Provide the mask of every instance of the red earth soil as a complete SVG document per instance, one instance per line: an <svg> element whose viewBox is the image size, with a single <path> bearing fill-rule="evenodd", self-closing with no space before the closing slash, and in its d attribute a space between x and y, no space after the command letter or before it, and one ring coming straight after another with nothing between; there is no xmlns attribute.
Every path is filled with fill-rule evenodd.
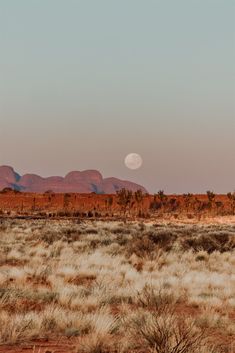
<svg viewBox="0 0 235 353"><path fill-rule="evenodd" d="M103 195L92 193L85 194L73 193L46 193L42 194L34 193L24 193L12 191L0 192L0 214L9 213L13 213L10 215L25 214L37 214L41 212L47 213L68 212L66 213L81 212L91 212L94 217L96 212L101 214L103 216L121 213L121 209L118 203L118 198L116 194ZM195 213L195 207L200 204L202 207L202 212L207 211L208 200L207 195L192 195L191 204L187 209L183 195L167 195L166 205L159 210L154 211L154 213L165 212L179 213L183 212L190 213ZM216 195L214 202L213 200L212 210L214 214L228 214L231 210L231 206L227 196L225 195ZM154 195L146 195L140 204L134 201L129 214L136 215L140 211L146 213L151 213L150 206L154 199ZM177 203L177 207L175 209L171 205L172 201Z"/></svg>

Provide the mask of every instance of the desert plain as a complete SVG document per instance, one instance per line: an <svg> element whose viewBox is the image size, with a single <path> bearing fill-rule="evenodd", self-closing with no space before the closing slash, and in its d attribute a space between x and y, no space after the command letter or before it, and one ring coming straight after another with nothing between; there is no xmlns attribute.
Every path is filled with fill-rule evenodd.
<svg viewBox="0 0 235 353"><path fill-rule="evenodd" d="M0 352L15 353L156 353L235 353L235 219L231 197L207 195L162 196L161 192L156 195L126 195L126 204L124 195L61 195L46 193L41 195L18 193L6 189L0 196Z"/></svg>

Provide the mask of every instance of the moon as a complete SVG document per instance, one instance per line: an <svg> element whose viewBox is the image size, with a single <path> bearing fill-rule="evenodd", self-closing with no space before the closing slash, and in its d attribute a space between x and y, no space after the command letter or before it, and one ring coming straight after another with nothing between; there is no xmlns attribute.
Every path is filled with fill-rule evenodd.
<svg viewBox="0 0 235 353"><path fill-rule="evenodd" d="M142 165L143 161L141 156L139 154L135 153L129 153L125 158L124 162L127 168L132 169L132 170L139 169Z"/></svg>

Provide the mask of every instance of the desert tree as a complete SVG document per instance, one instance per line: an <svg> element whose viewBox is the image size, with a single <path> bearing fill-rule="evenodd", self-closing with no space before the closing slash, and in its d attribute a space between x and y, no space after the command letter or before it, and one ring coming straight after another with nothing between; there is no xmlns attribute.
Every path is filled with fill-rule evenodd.
<svg viewBox="0 0 235 353"><path fill-rule="evenodd" d="M153 199L150 204L149 208L151 211L155 211L159 210L162 206L161 202L159 201L158 194L155 193L153 196Z"/></svg>
<svg viewBox="0 0 235 353"><path fill-rule="evenodd" d="M183 198L185 207L186 208L186 212L188 212L190 207L192 204L192 202L193 194L189 193L185 193L187 194L183 194Z"/></svg>
<svg viewBox="0 0 235 353"><path fill-rule="evenodd" d="M128 209L130 210L133 205L133 192L124 188L118 190L116 194L117 194L117 202L119 206L120 206L124 216L125 216Z"/></svg>
<svg viewBox="0 0 235 353"><path fill-rule="evenodd" d="M164 192L164 190L159 190L157 193L158 198L160 202L161 206L163 209L164 212L165 208L165 207L167 203L167 197Z"/></svg>
<svg viewBox="0 0 235 353"><path fill-rule="evenodd" d="M211 204L214 200L215 198L215 193L212 191L209 190L206 192L208 200Z"/></svg>
<svg viewBox="0 0 235 353"><path fill-rule="evenodd" d="M166 196L164 192L164 190L159 190L157 193L159 199L162 203L166 200Z"/></svg>
<svg viewBox="0 0 235 353"><path fill-rule="evenodd" d="M207 194L208 202L208 206L210 210L214 207L213 206L215 199L215 193L212 191L209 190L205 193Z"/></svg>
<svg viewBox="0 0 235 353"><path fill-rule="evenodd" d="M142 206L144 198L144 195L141 189L138 189L134 194L134 198L138 206L138 211L139 215L141 211L142 213Z"/></svg>
<svg viewBox="0 0 235 353"><path fill-rule="evenodd" d="M179 201L175 198L170 198L168 202L168 210L171 212L175 212L179 206L180 205Z"/></svg>
<svg viewBox="0 0 235 353"><path fill-rule="evenodd" d="M235 212L235 192L231 193L230 191L228 194L227 192L227 198L229 199L231 210L233 216Z"/></svg>
<svg viewBox="0 0 235 353"><path fill-rule="evenodd" d="M217 212L218 215L223 213L224 205L222 201L216 201L215 204Z"/></svg>
<svg viewBox="0 0 235 353"><path fill-rule="evenodd" d="M109 213L110 213L112 208L113 202L113 197L112 196L108 196L106 200L105 199L106 206L108 209Z"/></svg>

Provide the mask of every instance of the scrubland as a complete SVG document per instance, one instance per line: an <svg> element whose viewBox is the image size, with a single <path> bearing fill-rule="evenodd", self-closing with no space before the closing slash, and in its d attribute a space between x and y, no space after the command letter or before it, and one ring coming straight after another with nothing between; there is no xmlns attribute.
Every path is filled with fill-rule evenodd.
<svg viewBox="0 0 235 353"><path fill-rule="evenodd" d="M9 347L18 347L22 344L32 346L32 352L63 352L54 348L50 350L37 349L41 342L64 339L68 343L64 352L103 353L111 352L122 353L134 352L151 353L231 353L235 351L235 224L191 224L123 222L110 222L58 220L23 220L5 219L0 222L0 352L8 352Z"/></svg>

